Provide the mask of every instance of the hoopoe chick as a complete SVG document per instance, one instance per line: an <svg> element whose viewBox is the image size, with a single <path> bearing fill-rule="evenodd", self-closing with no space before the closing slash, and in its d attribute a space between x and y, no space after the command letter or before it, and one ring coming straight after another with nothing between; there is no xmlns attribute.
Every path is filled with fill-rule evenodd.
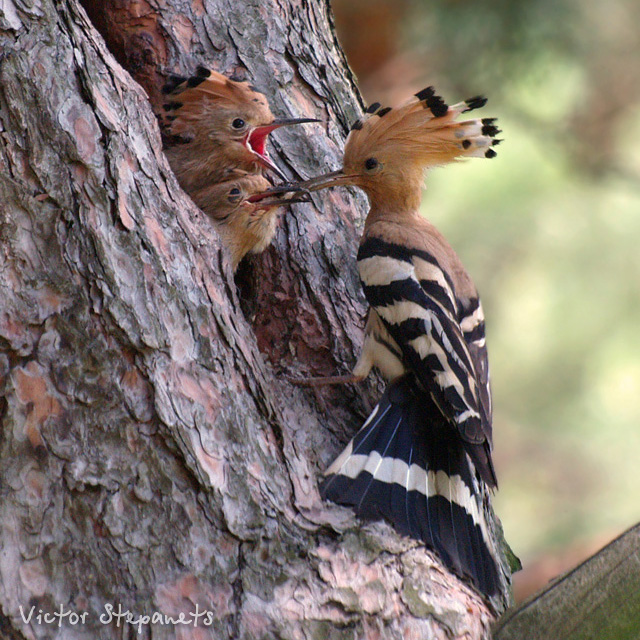
<svg viewBox="0 0 640 640"><path fill-rule="evenodd" d="M297 185L311 191L337 185L354 185L364 190L371 202L356 262L369 309L363 348L352 376L318 379L320 383L362 380L375 366L389 382L379 403L355 437L327 470L321 489L324 498L352 507L361 518L388 520L400 533L425 542L457 574L468 577L480 592L488 596L500 593L503 577L488 520L490 491L498 486L492 459L492 414L483 311L472 280L443 236L419 213L425 169L469 157L494 157L498 131L494 118L457 121L458 116L486 104L482 96L448 107L430 86L398 108L381 108L377 103L368 108L366 118L355 123L346 142L343 169Z"/></svg>
<svg viewBox="0 0 640 640"><path fill-rule="evenodd" d="M267 179L258 174L248 174L236 179L211 185L198 191L192 196L195 202L214 222L224 244L230 252L233 271L247 253L260 253L268 247L275 234L278 217L282 210L283 205L304 201L306 197L304 193L292 191L291 185L284 189L272 188Z"/></svg>
<svg viewBox="0 0 640 640"><path fill-rule="evenodd" d="M310 118L275 119L269 107L266 97L247 82L234 81L214 71L199 66L196 75L188 78L173 75L162 91L169 96L164 106L169 133L181 138L183 142L166 150L169 161L183 189L189 193L196 189L233 178L238 173L258 173L269 169L283 179L282 173L270 158L266 148L266 141L269 134L278 127L318 121Z"/></svg>

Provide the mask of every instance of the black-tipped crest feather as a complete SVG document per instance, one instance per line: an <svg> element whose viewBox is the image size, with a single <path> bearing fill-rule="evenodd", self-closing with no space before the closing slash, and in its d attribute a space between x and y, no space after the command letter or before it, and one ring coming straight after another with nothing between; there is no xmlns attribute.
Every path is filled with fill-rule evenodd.
<svg viewBox="0 0 640 640"><path fill-rule="evenodd" d="M365 113L370 114L372 114L376 112L381 106L382 105L378 102L373 102L365 111Z"/></svg>
<svg viewBox="0 0 640 640"><path fill-rule="evenodd" d="M465 101L467 108L463 110L465 112L480 108L484 106L487 102L487 98L481 95L477 95Z"/></svg>
<svg viewBox="0 0 640 640"><path fill-rule="evenodd" d="M435 94L435 90L433 86L430 86L416 93L415 96L420 101L426 100L426 99L431 97Z"/></svg>

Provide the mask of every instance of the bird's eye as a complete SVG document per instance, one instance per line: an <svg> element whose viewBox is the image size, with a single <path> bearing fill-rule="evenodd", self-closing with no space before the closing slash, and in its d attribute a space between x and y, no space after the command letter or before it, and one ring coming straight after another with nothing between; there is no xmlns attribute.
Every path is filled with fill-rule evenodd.
<svg viewBox="0 0 640 640"><path fill-rule="evenodd" d="M381 165L375 157L370 157L364 163L366 171L371 172L376 170Z"/></svg>
<svg viewBox="0 0 640 640"><path fill-rule="evenodd" d="M230 190L228 196L228 200L233 203L238 202L241 198L241 190L237 187Z"/></svg>
<svg viewBox="0 0 640 640"><path fill-rule="evenodd" d="M245 121L241 118L235 118L232 123L232 127L237 130L243 129L246 125Z"/></svg>

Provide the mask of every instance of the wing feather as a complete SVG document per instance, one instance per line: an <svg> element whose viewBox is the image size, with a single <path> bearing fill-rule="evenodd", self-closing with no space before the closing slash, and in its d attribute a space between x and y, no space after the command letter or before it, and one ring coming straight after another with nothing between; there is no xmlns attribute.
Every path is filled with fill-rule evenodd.
<svg viewBox="0 0 640 640"><path fill-rule="evenodd" d="M365 296L401 350L405 364L432 399L449 424L453 426L476 462L480 472L490 485L495 485L495 475L490 457L491 416L484 336L484 323L480 305L470 301L464 304L456 297L454 282L434 256L421 249L414 249L373 236L364 236L358 255L358 266Z"/></svg>

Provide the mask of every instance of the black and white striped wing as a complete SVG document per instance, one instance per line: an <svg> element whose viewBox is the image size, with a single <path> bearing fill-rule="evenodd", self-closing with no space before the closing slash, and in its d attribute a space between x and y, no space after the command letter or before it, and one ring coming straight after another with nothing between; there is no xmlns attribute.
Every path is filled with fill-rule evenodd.
<svg viewBox="0 0 640 640"><path fill-rule="evenodd" d="M431 396L443 415L457 430L462 440L471 445L484 445L487 439L485 420L475 367L458 315L459 306L450 277L430 253L390 242L374 237L364 238L358 254L358 267L366 298L401 349L408 369L414 374L421 385ZM493 475L491 471L480 468L480 473L489 477Z"/></svg>
<svg viewBox="0 0 640 640"><path fill-rule="evenodd" d="M483 310L478 295L474 296L460 302L458 319L473 363L475 373L484 432L490 445L492 441L492 406L488 357L486 345L485 323Z"/></svg>

